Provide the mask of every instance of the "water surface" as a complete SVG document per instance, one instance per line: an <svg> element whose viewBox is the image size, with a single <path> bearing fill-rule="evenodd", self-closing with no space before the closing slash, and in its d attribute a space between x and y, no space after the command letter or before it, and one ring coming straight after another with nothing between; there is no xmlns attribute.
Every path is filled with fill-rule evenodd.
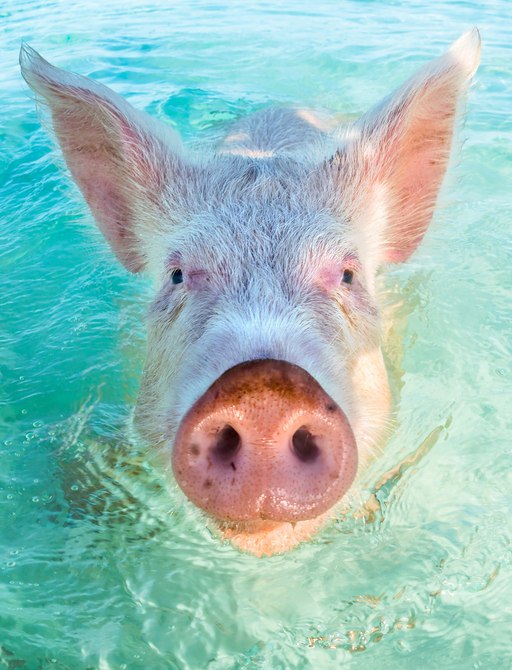
<svg viewBox="0 0 512 670"><path fill-rule="evenodd" d="M512 617L512 451L510 441L510 274L511 94L510 7L508 0L444 2L422 0L282 2L160 2L4 0L0 9L2 46L0 182L2 189L0 364L0 668L106 669L365 668L510 668ZM360 114L475 23L484 39L483 62L468 102L467 120L442 205L422 246L407 264L391 268L382 282L387 303L399 302L401 353L394 342L386 350L398 393L396 432L367 479L366 499L383 474L406 462L374 495L374 517L350 517L328 528L312 542L287 555L259 560L220 543L191 505L186 505L160 472L126 437L125 426L135 399L144 353L144 313L149 293L148 284L114 264L38 118L16 64L20 40L25 39L52 62L102 81L148 112L174 125L189 143L219 136L230 122L267 104L302 104L344 114Z"/></svg>

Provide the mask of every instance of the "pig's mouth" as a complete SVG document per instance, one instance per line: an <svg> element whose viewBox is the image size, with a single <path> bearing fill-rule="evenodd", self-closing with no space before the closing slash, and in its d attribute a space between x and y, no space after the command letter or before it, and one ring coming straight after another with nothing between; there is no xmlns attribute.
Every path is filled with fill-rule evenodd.
<svg viewBox="0 0 512 670"><path fill-rule="evenodd" d="M173 469L178 483L189 499L216 521L223 535L242 549L261 555L285 550L310 536L325 520L326 516L351 486L357 472L357 449L353 432L345 414L313 377L302 368L284 361L266 359L242 363L224 373L190 409L182 420L177 433L173 453Z"/></svg>
<svg viewBox="0 0 512 670"><path fill-rule="evenodd" d="M263 519L247 522L233 522L213 520L216 531L220 533L222 539L226 540L242 551L258 556L269 556L291 550L299 544L308 540L334 515L329 511L313 519L299 521L281 522Z"/></svg>

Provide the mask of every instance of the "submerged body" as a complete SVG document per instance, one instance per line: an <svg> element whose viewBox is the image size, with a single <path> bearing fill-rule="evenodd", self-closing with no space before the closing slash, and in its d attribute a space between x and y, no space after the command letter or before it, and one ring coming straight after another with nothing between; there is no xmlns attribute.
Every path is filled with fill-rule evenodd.
<svg viewBox="0 0 512 670"><path fill-rule="evenodd" d="M116 255L130 271L147 271L155 281L156 292L148 317L148 353L134 420L139 433L152 448L160 451L187 496L215 520L222 532L240 547L261 555L285 550L311 535L334 511L381 442L390 410L390 396L382 352L375 274L382 263L403 261L414 251L429 223L447 163L459 106L478 61L479 35L474 31L455 43L449 52L424 68L393 95L354 124L342 128L305 110L268 109L238 123L209 160L188 155L171 129L136 111L110 90L81 77L55 69L27 48L22 55L23 76L51 109L54 128L71 171Z"/></svg>

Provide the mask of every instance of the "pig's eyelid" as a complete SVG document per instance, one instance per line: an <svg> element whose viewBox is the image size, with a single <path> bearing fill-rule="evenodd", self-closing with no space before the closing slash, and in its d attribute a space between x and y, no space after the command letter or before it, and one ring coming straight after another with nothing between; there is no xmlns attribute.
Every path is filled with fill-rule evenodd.
<svg viewBox="0 0 512 670"><path fill-rule="evenodd" d="M178 252L173 252L166 258L166 268L172 272L173 270L181 268L182 260L182 255Z"/></svg>

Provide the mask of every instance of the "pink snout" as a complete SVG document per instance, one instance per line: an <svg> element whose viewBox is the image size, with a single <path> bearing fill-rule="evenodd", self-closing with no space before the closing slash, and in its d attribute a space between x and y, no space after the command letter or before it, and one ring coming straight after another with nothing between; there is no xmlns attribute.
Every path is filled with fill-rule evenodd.
<svg viewBox="0 0 512 670"><path fill-rule="evenodd" d="M178 483L189 499L205 511L220 520L243 521L262 519L290 522L315 518L332 507L350 487L357 471L357 451L354 436L344 412L305 370L287 362L267 359L242 363L224 373L189 410L179 426L173 452L173 468Z"/></svg>

